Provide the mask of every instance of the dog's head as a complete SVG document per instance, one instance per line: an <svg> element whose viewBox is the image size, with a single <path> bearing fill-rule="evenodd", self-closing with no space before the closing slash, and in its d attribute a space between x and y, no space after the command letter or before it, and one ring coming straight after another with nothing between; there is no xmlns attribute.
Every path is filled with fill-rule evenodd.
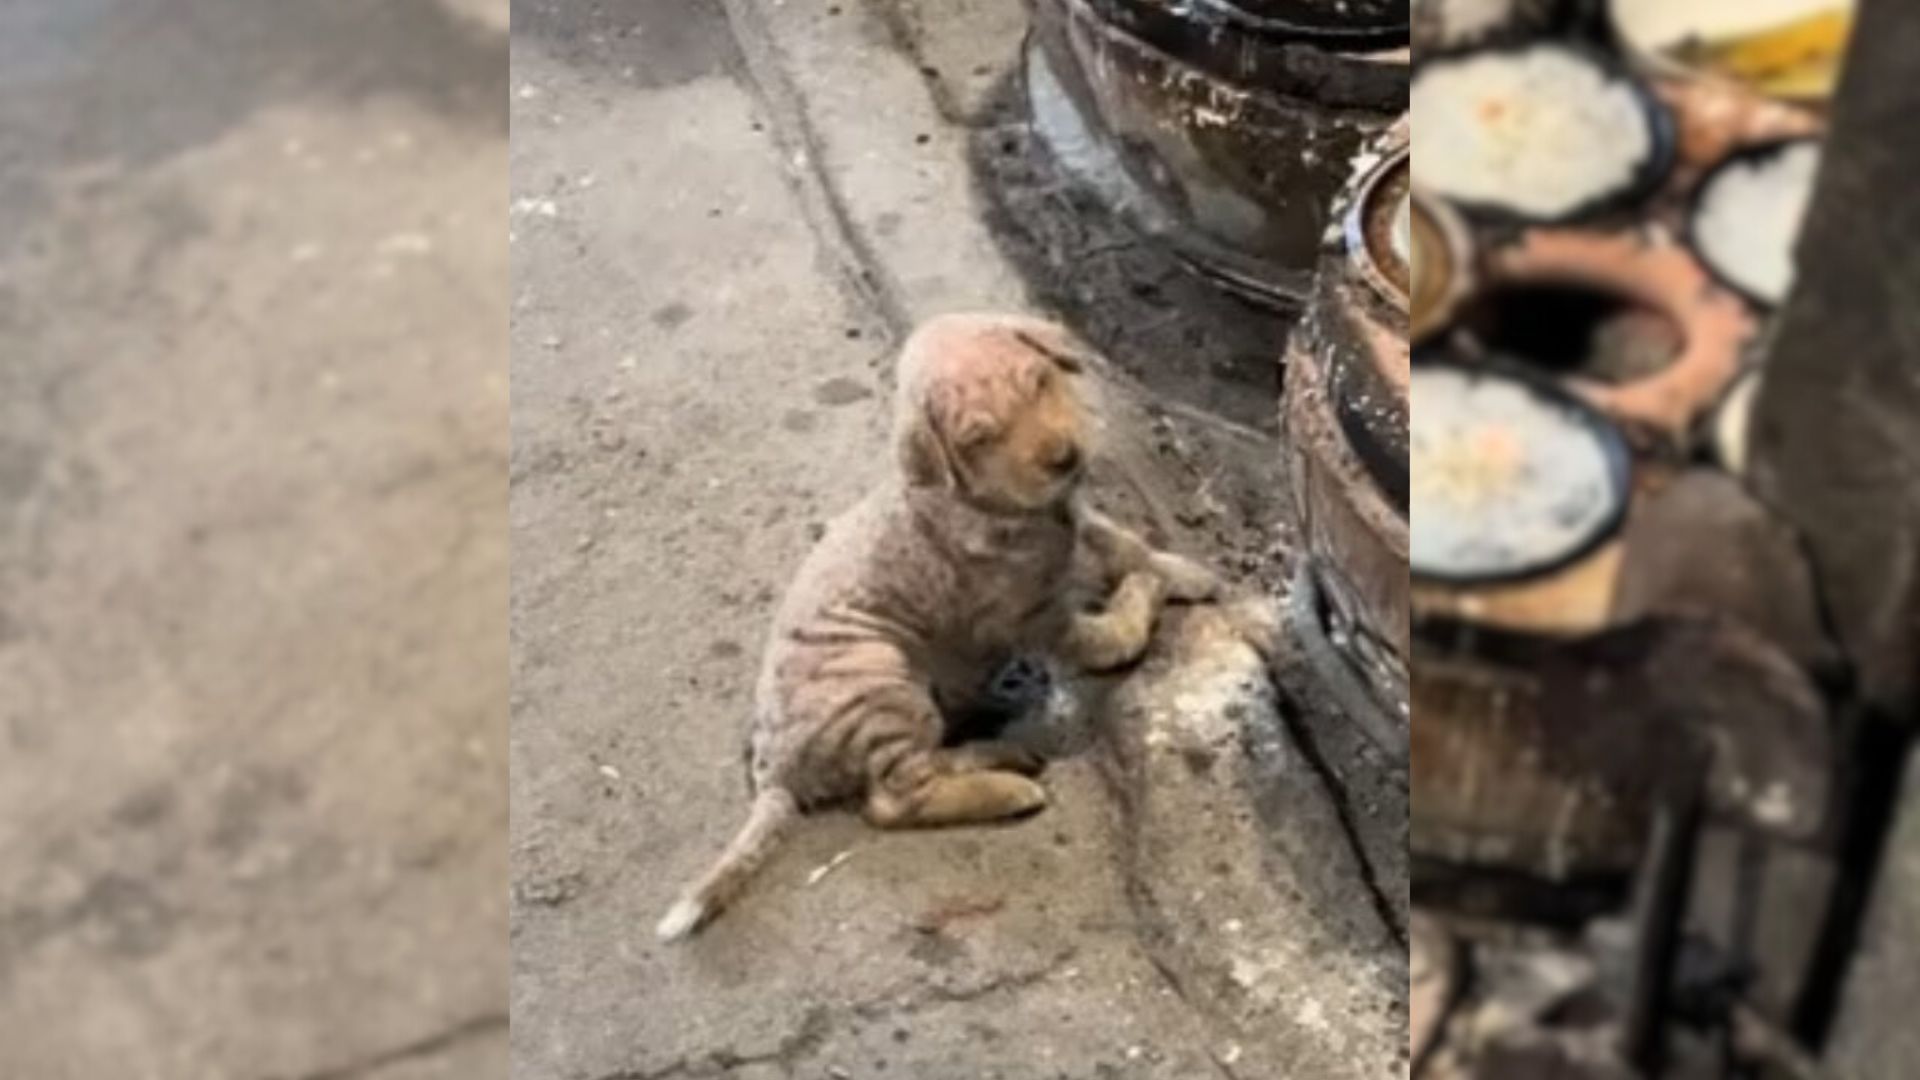
<svg viewBox="0 0 1920 1080"><path fill-rule="evenodd" d="M1061 504L1080 482L1089 452L1088 425L1074 379L1083 370L1089 351L1063 328L1043 321L1009 316L958 315L935 318L914 333L901 356L895 433L901 466L909 485L949 488L973 505L1000 512L1036 512Z"/></svg>

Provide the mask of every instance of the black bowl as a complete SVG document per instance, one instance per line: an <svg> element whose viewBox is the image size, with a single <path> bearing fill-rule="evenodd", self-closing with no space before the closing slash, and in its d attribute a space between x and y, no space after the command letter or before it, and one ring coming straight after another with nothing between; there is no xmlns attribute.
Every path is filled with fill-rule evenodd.
<svg viewBox="0 0 1920 1080"><path fill-rule="evenodd" d="M1449 50L1417 58L1408 92L1428 68L1495 55L1517 55L1536 50L1553 50L1573 55L1599 69L1608 81L1626 85L1638 101L1647 120L1651 144L1649 154L1631 180L1614 191L1603 193L1558 215L1532 215L1508 207L1459 199L1428 187L1429 196L1442 199L1470 217L1484 223L1528 226L1565 225L1588 221L1638 206L1651 197L1671 174L1678 157L1676 126L1671 111L1653 92L1648 83L1616 57L1586 45L1538 38L1505 44Z"/></svg>
<svg viewBox="0 0 1920 1080"><path fill-rule="evenodd" d="M1782 138L1751 144L1738 148L1713 166L1700 180L1689 195L1682 232L1682 240L1700 264L1716 282L1762 311L1773 311L1780 302L1757 295L1730 277L1708 254L1698 241L1695 226L1700 217L1705 194L1726 171L1734 167L1762 162L1780 155L1795 146L1811 144L1818 148L1824 146L1824 139L1817 135Z"/></svg>
<svg viewBox="0 0 1920 1080"><path fill-rule="evenodd" d="M1419 568L1409 559L1409 576L1417 581L1468 587L1515 583L1549 576L1580 562L1618 534L1627 517L1631 500L1633 459L1627 439L1617 424L1597 409L1518 361L1496 359L1471 363L1432 353L1414 358L1414 379L1410 381L1411 409L1418 411L1417 382L1421 370L1451 369L1473 377L1496 379L1516 386L1553 408L1599 446L1606 461L1613 503L1581 541L1551 555L1496 571L1459 572ZM1409 529L1418 530L1418 521L1409 513Z"/></svg>

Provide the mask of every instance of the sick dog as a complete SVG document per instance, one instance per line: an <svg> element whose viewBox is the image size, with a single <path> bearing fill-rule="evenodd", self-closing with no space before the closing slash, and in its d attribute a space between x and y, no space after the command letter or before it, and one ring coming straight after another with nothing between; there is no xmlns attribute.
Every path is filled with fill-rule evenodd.
<svg viewBox="0 0 1920 1080"><path fill-rule="evenodd" d="M798 573L775 619L756 691L749 764L755 796L746 822L712 868L676 901L656 927L662 941L688 937L735 899L791 823L813 808L858 799L868 823L881 828L929 827L1012 819L1035 813L1047 803L1038 755L1010 742L991 740L949 746L945 703L967 700L1010 656L1040 654L1089 672L1116 669L1140 659L1165 601L1198 602L1214 596L1218 579L1198 563L1154 548L1086 505L1080 495L1090 449L1089 421L1075 382L1087 363L1086 348L1056 324L1016 317L965 315L936 318L911 335L899 360L894 429L898 473L830 527ZM1105 603L1086 610L1080 585Z"/></svg>

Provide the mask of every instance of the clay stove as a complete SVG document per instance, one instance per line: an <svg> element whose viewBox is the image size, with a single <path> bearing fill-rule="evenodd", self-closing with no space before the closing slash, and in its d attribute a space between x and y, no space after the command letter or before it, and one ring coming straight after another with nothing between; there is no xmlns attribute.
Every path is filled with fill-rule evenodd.
<svg viewBox="0 0 1920 1080"><path fill-rule="evenodd" d="M1607 59L1608 70L1641 82L1658 133L1653 181L1568 220L1545 221L1426 197L1417 262L1443 271L1418 286L1414 372L1443 368L1559 403L1631 460L1601 532L1549 561L1474 576L1416 572L1409 601L1416 1076L1435 1078L1703 1076L1810 1074L1803 1039L1834 947L1822 928L1835 904L1845 708L1838 665L1801 540L1743 483L1744 456L1722 432L1738 429L1766 364L1771 311L1719 281L1691 242L1700 177L1759 139L1806 134L1818 111ZM1455 58L1539 31L1541 4L1514 3L1508 24L1474 36L1451 29L1444 50ZM1427 521L1434 490L1416 476L1412 506ZM1436 33L1463 5L1439 4L1422 31ZM1607 38L1575 30L1579 48L1598 56ZM1486 484L1508 476L1490 448Z"/></svg>

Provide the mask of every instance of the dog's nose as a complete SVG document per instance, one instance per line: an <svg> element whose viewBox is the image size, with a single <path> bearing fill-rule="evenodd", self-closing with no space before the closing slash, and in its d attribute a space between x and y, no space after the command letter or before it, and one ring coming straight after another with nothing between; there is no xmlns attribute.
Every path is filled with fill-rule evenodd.
<svg viewBox="0 0 1920 1080"><path fill-rule="evenodd" d="M1066 444L1056 450L1048 465L1055 474L1065 476L1077 471L1081 464L1081 451L1076 445Z"/></svg>

